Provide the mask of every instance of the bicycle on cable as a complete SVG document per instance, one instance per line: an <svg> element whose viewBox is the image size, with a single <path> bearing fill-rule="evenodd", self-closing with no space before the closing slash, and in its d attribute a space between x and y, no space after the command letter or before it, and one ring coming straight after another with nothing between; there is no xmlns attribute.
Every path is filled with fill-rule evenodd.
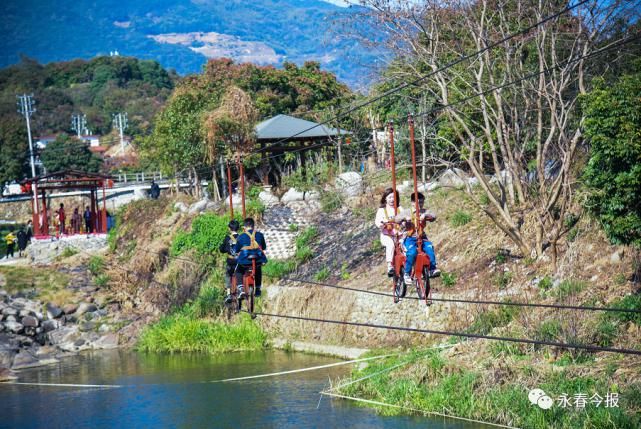
<svg viewBox="0 0 641 429"><path fill-rule="evenodd" d="M264 252L266 249L266 243L263 234L255 230L255 224L253 218L246 218L244 221L244 232L239 235L235 248L238 254L235 275L236 284L240 286L240 293L238 296L240 310L241 300L246 300L247 311L249 312L252 318L255 318L255 298L261 296L262 276L262 265L268 262Z"/></svg>

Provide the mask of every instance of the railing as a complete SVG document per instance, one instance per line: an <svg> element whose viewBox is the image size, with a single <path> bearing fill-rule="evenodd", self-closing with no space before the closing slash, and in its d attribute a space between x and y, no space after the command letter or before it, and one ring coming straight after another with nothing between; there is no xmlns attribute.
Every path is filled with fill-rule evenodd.
<svg viewBox="0 0 641 429"><path fill-rule="evenodd" d="M150 182L151 180L158 181L168 180L169 178L167 176L163 176L163 173L159 171L153 172L127 173L114 174L114 181L120 183L137 183Z"/></svg>

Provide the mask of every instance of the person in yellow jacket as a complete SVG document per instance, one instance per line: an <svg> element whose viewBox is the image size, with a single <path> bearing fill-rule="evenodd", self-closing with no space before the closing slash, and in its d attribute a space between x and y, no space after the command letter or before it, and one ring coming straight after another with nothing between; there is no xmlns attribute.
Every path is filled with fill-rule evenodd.
<svg viewBox="0 0 641 429"><path fill-rule="evenodd" d="M13 229L10 229L9 233L5 236L5 240L7 245L7 253L6 258L12 257L14 256L14 252L15 244L17 240L17 238L15 234L13 234Z"/></svg>

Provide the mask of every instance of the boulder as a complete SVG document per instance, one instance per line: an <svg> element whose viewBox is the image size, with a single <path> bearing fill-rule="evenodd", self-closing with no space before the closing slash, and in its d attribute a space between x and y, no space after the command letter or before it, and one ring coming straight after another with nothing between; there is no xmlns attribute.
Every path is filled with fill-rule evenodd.
<svg viewBox="0 0 641 429"><path fill-rule="evenodd" d="M57 320L47 320L43 321L42 326L43 332L49 332L59 328L62 324Z"/></svg>
<svg viewBox="0 0 641 429"><path fill-rule="evenodd" d="M2 314L5 316L17 316L18 314L18 310L10 306L3 309Z"/></svg>
<svg viewBox="0 0 641 429"><path fill-rule="evenodd" d="M50 303L49 302L46 306L46 308L47 314L49 319L55 319L60 317L64 314L61 308L58 307Z"/></svg>
<svg viewBox="0 0 641 429"><path fill-rule="evenodd" d="M192 204L189 208L188 213L191 214L201 213L206 210L207 205L210 201L206 199L204 199Z"/></svg>
<svg viewBox="0 0 641 429"><path fill-rule="evenodd" d="M12 366L12 369L19 369L32 367L40 365L39 360L29 352L25 350L21 350L14 358Z"/></svg>
<svg viewBox="0 0 641 429"><path fill-rule="evenodd" d="M459 169L456 168L452 169L447 169L441 176L438 181L440 186L449 187L461 187L465 185L468 178L467 174L463 171Z"/></svg>
<svg viewBox="0 0 641 429"><path fill-rule="evenodd" d="M279 203L279 198L272 194L270 190L267 189L260 192L258 197L261 202L267 207L270 207L275 205Z"/></svg>
<svg viewBox="0 0 641 429"><path fill-rule="evenodd" d="M38 327L39 323L38 319L36 317L30 316L26 316L22 318L21 322L24 327L34 328Z"/></svg>
<svg viewBox="0 0 641 429"><path fill-rule="evenodd" d="M187 205L181 202L178 202L174 204L174 209L182 213L184 213L188 211L188 209Z"/></svg>
<svg viewBox="0 0 641 429"><path fill-rule="evenodd" d="M108 333L100 338L94 342L94 347L102 349L112 349L118 347L118 336L114 333Z"/></svg>
<svg viewBox="0 0 641 429"><path fill-rule="evenodd" d="M291 188L282 196L281 201L282 203L286 204L291 202L302 201L304 200L304 194L294 188Z"/></svg>
<svg viewBox="0 0 641 429"><path fill-rule="evenodd" d="M16 322L17 320L16 316L12 315L10 315L5 317L5 322Z"/></svg>
<svg viewBox="0 0 641 429"><path fill-rule="evenodd" d="M97 310L98 309L96 305L92 303L90 303L82 302L78 307L76 311L76 315L79 316L88 312L93 312Z"/></svg>
<svg viewBox="0 0 641 429"><path fill-rule="evenodd" d="M14 372L9 369L10 368L0 366L0 382L14 381L18 379Z"/></svg>
<svg viewBox="0 0 641 429"><path fill-rule="evenodd" d="M417 186L418 191L421 192L425 193L426 192L430 192L440 187L440 184L437 182L427 182L429 183L422 184Z"/></svg>
<svg viewBox="0 0 641 429"><path fill-rule="evenodd" d="M347 197L355 197L361 195L363 186L363 180L360 174L355 172L347 172L339 175L336 179L335 183L337 188L341 193Z"/></svg>
<svg viewBox="0 0 641 429"><path fill-rule="evenodd" d="M13 321L9 321L5 323L5 328L6 330L15 334L18 334L22 332L24 328L23 325L17 322Z"/></svg>
<svg viewBox="0 0 641 429"><path fill-rule="evenodd" d="M67 304L63 306L63 312L68 315L74 313L78 308L78 304Z"/></svg>

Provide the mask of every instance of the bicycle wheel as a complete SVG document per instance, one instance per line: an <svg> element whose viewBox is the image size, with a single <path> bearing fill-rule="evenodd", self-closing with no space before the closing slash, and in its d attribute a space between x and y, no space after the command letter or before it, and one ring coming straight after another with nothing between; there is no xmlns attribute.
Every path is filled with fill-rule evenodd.
<svg viewBox="0 0 641 429"><path fill-rule="evenodd" d="M423 276L419 275L417 276L415 273L415 277L414 281L418 297L421 300L425 298L425 288L424 283Z"/></svg>
<svg viewBox="0 0 641 429"><path fill-rule="evenodd" d="M254 313L255 297L255 288L252 284L249 288L248 298L247 302L248 306L248 310L252 319L256 319L256 314Z"/></svg>
<svg viewBox="0 0 641 429"><path fill-rule="evenodd" d="M425 294L424 296L425 302L428 306L432 304L431 297L431 286L429 273L429 269L428 267L424 267L423 269L423 273L422 278L424 279L423 284L424 282L424 290Z"/></svg>
<svg viewBox="0 0 641 429"><path fill-rule="evenodd" d="M404 281L404 271L402 267L398 275L395 274L393 278L393 287L394 303L398 303L402 297L406 296L407 287Z"/></svg>

